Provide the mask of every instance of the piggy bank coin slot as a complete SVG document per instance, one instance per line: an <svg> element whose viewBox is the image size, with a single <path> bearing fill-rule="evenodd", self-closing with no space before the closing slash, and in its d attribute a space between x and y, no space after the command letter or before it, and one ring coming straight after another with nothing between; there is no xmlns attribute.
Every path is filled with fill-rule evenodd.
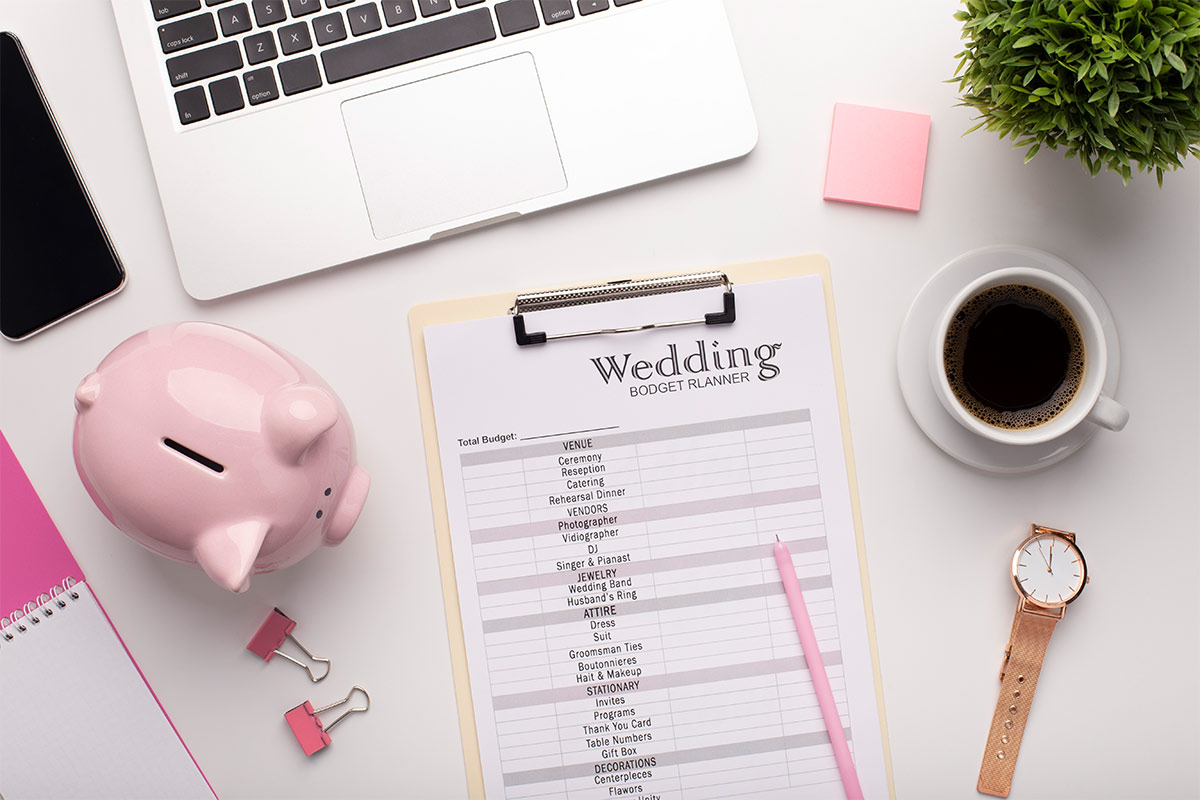
<svg viewBox="0 0 1200 800"><path fill-rule="evenodd" d="M167 447L200 464L216 473L221 473L225 470L223 465L177 442L170 438L163 438L163 444Z"/></svg>

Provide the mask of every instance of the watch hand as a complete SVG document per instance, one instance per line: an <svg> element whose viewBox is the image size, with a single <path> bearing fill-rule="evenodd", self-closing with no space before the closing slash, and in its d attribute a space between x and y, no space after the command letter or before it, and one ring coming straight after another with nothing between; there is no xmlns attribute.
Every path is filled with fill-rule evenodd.
<svg viewBox="0 0 1200 800"><path fill-rule="evenodd" d="M1048 566L1048 570L1052 572L1053 548L1053 543L1050 543L1049 558L1047 566Z"/></svg>
<svg viewBox="0 0 1200 800"><path fill-rule="evenodd" d="M1045 552L1042 548L1042 543L1038 541L1039 552L1042 556L1045 563L1047 564L1048 572L1051 572L1049 562L1046 556Z"/></svg>

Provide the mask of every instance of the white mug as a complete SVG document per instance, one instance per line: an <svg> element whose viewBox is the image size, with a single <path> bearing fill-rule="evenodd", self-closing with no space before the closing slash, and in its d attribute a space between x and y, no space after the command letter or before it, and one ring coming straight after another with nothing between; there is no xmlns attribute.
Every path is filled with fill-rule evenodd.
<svg viewBox="0 0 1200 800"><path fill-rule="evenodd" d="M1079 290L1063 278L1042 269L1021 266L995 270L969 283L951 299L939 316L931 338L929 353L929 369L935 392L948 412L967 429L996 442L1015 445L1036 444L1054 440L1088 421L1113 431L1120 431L1128 421L1129 411L1102 392L1107 366L1107 348L1104 331L1098 313ZM1009 284L1027 285L1045 291L1061 302L1077 323L1083 341L1085 365L1083 378L1070 403L1049 421L1031 428L1011 429L990 425L972 414L957 398L946 375L944 356L945 338L951 322L960 308L973 297L989 288Z"/></svg>

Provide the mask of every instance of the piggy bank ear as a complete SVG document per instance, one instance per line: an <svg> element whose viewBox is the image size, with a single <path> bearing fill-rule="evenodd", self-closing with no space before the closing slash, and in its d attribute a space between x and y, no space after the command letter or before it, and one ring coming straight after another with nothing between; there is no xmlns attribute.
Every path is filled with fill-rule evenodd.
<svg viewBox="0 0 1200 800"><path fill-rule="evenodd" d="M75 406L78 412L82 413L87 408L91 406L97 398L99 393L99 383L100 381L98 373L94 372L86 377L77 388L75 394Z"/></svg>
<svg viewBox="0 0 1200 800"><path fill-rule="evenodd" d="M261 520L247 520L230 526L210 529L202 534L194 547L193 552L199 564L210 578L219 585L236 593L245 592L249 586L249 578L260 548L270 526Z"/></svg>
<svg viewBox="0 0 1200 800"><path fill-rule="evenodd" d="M267 401L263 410L263 424L265 435L272 446L281 456L290 461L298 461L306 450L323 434L335 424L338 418L338 408L332 397L322 389L311 386L291 386L274 393Z"/></svg>
<svg viewBox="0 0 1200 800"><path fill-rule="evenodd" d="M341 543L348 534L357 520L365 501L370 485L370 477L363 468L354 466L341 490L324 536L326 545L333 546Z"/></svg>

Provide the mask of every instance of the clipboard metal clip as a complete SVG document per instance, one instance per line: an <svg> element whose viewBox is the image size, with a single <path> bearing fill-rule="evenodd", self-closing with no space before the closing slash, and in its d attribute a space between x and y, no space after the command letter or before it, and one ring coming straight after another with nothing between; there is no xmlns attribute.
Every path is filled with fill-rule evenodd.
<svg viewBox="0 0 1200 800"><path fill-rule="evenodd" d="M647 330L700 324L713 325L734 323L736 317L733 284L724 272L711 271L645 279L629 279L557 290L518 294L509 312L512 316L516 341L519 346L543 344L551 340L608 334L627 333ZM723 308L720 312L707 313L702 318L553 334L526 331L524 313L699 289L724 286Z"/></svg>

